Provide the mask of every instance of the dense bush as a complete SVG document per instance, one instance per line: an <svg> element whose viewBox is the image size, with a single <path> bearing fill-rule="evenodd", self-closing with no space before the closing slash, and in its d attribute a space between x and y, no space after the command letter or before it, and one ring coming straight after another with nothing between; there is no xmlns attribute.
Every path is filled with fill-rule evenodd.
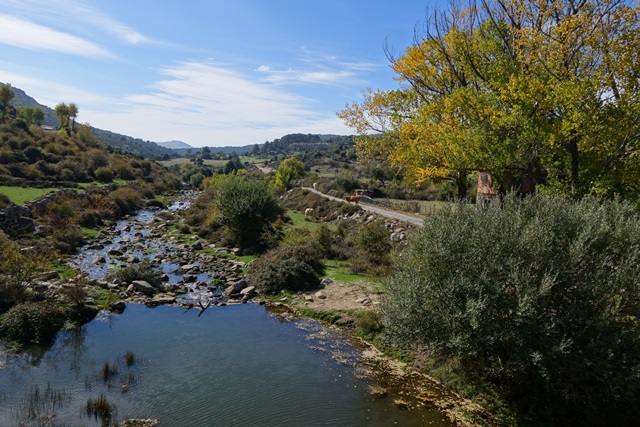
<svg viewBox="0 0 640 427"><path fill-rule="evenodd" d="M94 176L95 176L97 180L103 183L108 183L112 182L114 178L114 174L111 168L107 167L98 167L94 172Z"/></svg>
<svg viewBox="0 0 640 427"><path fill-rule="evenodd" d="M137 190L131 187L121 187L110 193L109 197L116 205L120 215L124 215L132 212L138 209L142 206L142 197Z"/></svg>
<svg viewBox="0 0 640 427"><path fill-rule="evenodd" d="M23 250L18 243L13 241L0 231L0 311L4 311L17 303L25 302L27 298L27 288L33 283L37 276L43 272L49 260L50 254L46 247L39 246L35 246L28 250Z"/></svg>
<svg viewBox="0 0 640 427"><path fill-rule="evenodd" d="M143 280L154 286L161 286L163 273L153 262L147 259L142 259L139 263L135 263L115 269L114 271L110 273L110 278L115 279L128 284L136 280Z"/></svg>
<svg viewBox="0 0 640 427"><path fill-rule="evenodd" d="M262 244L261 237L269 228L271 224L283 211L268 185L263 180L251 180L241 175L227 175L215 183L213 203L215 207L215 221L226 227L230 239L240 247L248 247Z"/></svg>
<svg viewBox="0 0 640 427"><path fill-rule="evenodd" d="M274 249L252 263L246 276L246 280L260 292L264 294L276 294L283 290L298 291L319 286L319 274L323 267L317 253L302 244L298 246L290 246Z"/></svg>
<svg viewBox="0 0 640 427"><path fill-rule="evenodd" d="M11 201L10 201L9 197L2 193L0 193L0 209L2 209L6 207L10 204Z"/></svg>
<svg viewBox="0 0 640 427"><path fill-rule="evenodd" d="M55 305L45 302L39 303L28 303L16 305L4 314L0 328L2 336L12 341L24 344L32 343L43 344L47 344L51 343L62 326L64 322L64 318L62 313Z"/></svg>
<svg viewBox="0 0 640 427"><path fill-rule="evenodd" d="M283 161L279 166L276 172L275 177L274 185L277 191L284 191L290 188L290 182L305 175L305 166L303 162L295 158L290 158Z"/></svg>
<svg viewBox="0 0 640 427"><path fill-rule="evenodd" d="M354 250L350 257L350 263L352 272L356 273L365 272L374 275L383 275L389 272L391 265L391 255L393 248L390 239L390 231L386 228L383 220L379 220L359 226L356 232L351 235L354 242Z"/></svg>
<svg viewBox="0 0 640 427"><path fill-rule="evenodd" d="M398 342L425 344L458 366L467 377L491 382L516 406L525 421L550 424L593 425L602 423L612 425L628 424L640 417L640 327L640 218L632 206L616 202L599 204L592 199L574 203L560 199L537 196L521 201L512 196L484 209L463 204L438 211L425 221L425 228L412 237L408 250L401 256L396 273L387 281L388 297L383 308L383 319L388 335Z"/></svg>

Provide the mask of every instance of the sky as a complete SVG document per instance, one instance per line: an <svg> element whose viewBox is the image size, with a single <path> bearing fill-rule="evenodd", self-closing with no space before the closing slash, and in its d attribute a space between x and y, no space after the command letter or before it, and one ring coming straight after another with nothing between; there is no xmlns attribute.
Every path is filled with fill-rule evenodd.
<svg viewBox="0 0 640 427"><path fill-rule="evenodd" d="M270 141L289 133L346 134L354 133L335 114L346 105L360 100L366 88L389 89L398 87L385 52L385 46L400 55L413 41L428 10L434 7L435 1L386 0L187 0L179 1L137 0L0 0L0 81L21 89L41 103L53 108L60 102L75 103L79 106L78 122L155 142L179 140L196 147L240 146Z"/></svg>

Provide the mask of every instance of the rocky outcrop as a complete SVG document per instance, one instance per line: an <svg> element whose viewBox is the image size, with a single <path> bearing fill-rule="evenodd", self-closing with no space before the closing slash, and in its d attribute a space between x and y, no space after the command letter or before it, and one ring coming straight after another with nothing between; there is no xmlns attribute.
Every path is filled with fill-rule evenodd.
<svg viewBox="0 0 640 427"><path fill-rule="evenodd" d="M23 232L28 232L34 230L34 221L29 208L11 203L10 205L0 211L0 229L10 236L15 236Z"/></svg>
<svg viewBox="0 0 640 427"><path fill-rule="evenodd" d="M24 206L20 206L13 203L0 211L0 229L12 237L24 232L32 232L34 229L34 224L33 213L45 211L49 204L59 197L72 198L81 198L90 197L85 193L79 193L72 189L62 189L53 191L25 204Z"/></svg>

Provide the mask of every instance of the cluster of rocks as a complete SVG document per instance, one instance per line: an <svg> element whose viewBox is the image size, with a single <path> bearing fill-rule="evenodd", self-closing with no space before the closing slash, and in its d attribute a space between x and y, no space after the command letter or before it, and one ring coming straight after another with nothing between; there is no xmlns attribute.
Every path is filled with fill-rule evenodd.
<svg viewBox="0 0 640 427"><path fill-rule="evenodd" d="M94 268L106 273L108 267L130 266L140 263L144 257L157 266L176 266L162 276L162 284L153 284L143 280L135 280L129 283L123 283L107 275L104 279L94 280L94 284L118 294L122 298L122 302L112 304L112 309L117 311L124 310L124 301L142 303L152 306L163 304L177 304L189 308L193 307L203 309L211 305L246 302L256 296L255 287L249 286L243 278L243 270L246 266L245 262L230 258L228 254L239 254L238 248L217 247L195 236L187 243L174 243L177 239L177 232L168 232L172 220L162 220L156 217L148 223L133 219L120 223L109 229L102 232L99 238L87 247L81 257L91 259L89 269ZM199 252L203 249L209 249L205 252ZM85 261L84 268L88 268Z"/></svg>
<svg viewBox="0 0 640 427"><path fill-rule="evenodd" d="M355 222L367 224L377 220L383 220L386 228L390 231L390 240L395 243L406 242L407 237L415 228L414 226L401 221L382 217L372 213L362 210L349 215L344 215L338 216L338 219L355 221Z"/></svg>
<svg viewBox="0 0 640 427"><path fill-rule="evenodd" d="M24 206L21 206L11 203L5 208L0 210L0 230L11 236L15 236L23 232L30 232L34 230L34 224L33 213L39 211L45 211L48 205L59 197L72 198L76 198L89 197L84 193L80 193L72 189L67 188L50 192L32 201L27 202Z"/></svg>
<svg viewBox="0 0 640 427"><path fill-rule="evenodd" d="M0 229L10 236L14 236L24 231L31 231L34 227L34 221L32 217L31 212L27 207L17 205L12 203L0 211Z"/></svg>

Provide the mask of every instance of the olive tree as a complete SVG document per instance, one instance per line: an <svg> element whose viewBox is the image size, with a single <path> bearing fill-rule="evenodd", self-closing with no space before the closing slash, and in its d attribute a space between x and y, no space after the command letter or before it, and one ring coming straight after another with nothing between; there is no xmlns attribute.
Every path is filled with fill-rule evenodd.
<svg viewBox="0 0 640 427"><path fill-rule="evenodd" d="M463 375L492 383L525 414L546 415L556 422L622 424L639 416L640 380L640 217L633 206L622 202L601 203L592 199L575 202L542 196L522 200L510 197L485 209L463 204L438 211L426 220L424 228L414 235L408 248L399 259L396 272L387 280L388 296L383 308L383 320L390 338L401 343L422 343L460 368Z"/></svg>

